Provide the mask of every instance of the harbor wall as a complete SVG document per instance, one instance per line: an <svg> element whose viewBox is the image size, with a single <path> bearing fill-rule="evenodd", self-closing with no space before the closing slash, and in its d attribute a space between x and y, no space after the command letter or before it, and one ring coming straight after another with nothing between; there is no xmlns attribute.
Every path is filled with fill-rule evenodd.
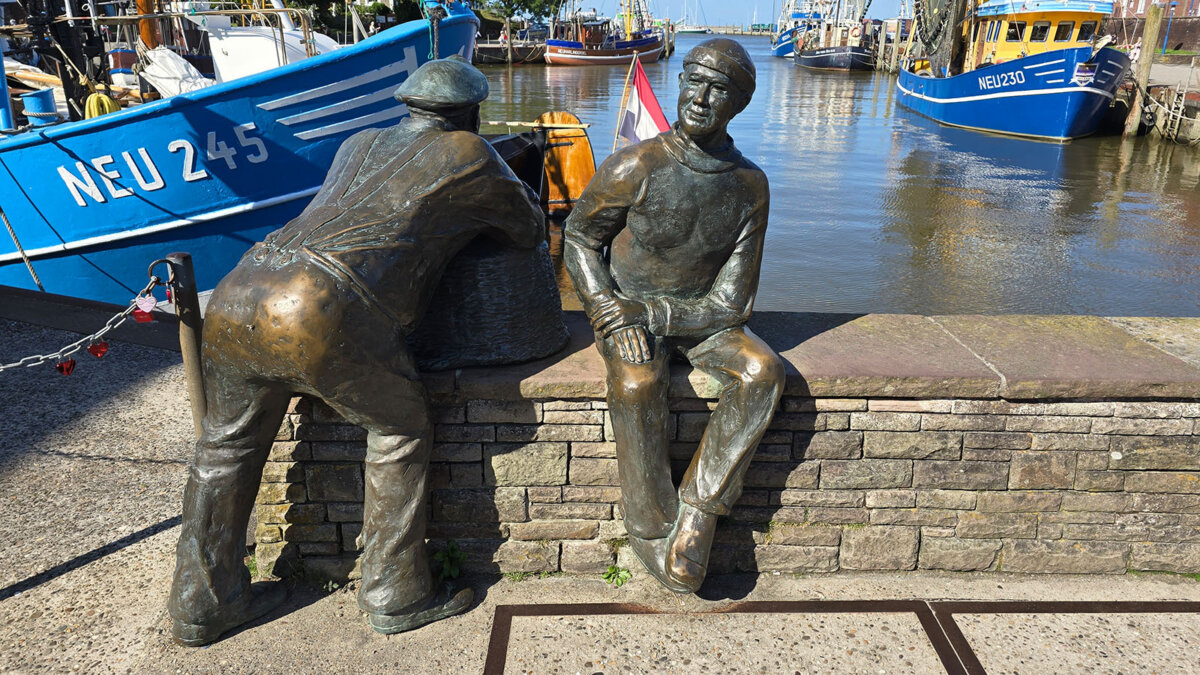
<svg viewBox="0 0 1200 675"><path fill-rule="evenodd" d="M840 570L935 570L1113 574L1131 571L1200 572L1200 352L1179 336L1200 336L1200 320L1103 319L1095 317L925 317L890 315L767 315L756 316L752 327L787 360L788 390L746 476L744 492L732 514L722 519L713 553L711 572L831 573ZM572 344L556 357L532 364L431 374L428 379L436 422L430 481L430 545L439 550L452 540L465 555L468 571L597 574L613 563L640 572L624 540L612 431L604 395L604 370L582 316L571 316ZM265 469L257 506L256 553L260 570L340 579L352 575L362 524L364 434L316 400L294 399ZM720 391L714 380L681 364L671 372L672 465L677 480L695 450Z"/></svg>
<svg viewBox="0 0 1200 675"><path fill-rule="evenodd" d="M1158 51L1162 49L1164 37L1167 41L1168 49L1174 49L1180 45L1184 51L1200 51L1200 17L1175 17L1171 20L1169 34L1167 34L1167 15L1164 16L1157 47ZM1110 17L1105 25L1105 33L1114 37L1119 45L1134 43L1143 35L1145 18L1130 18ZM1186 59L1180 62L1186 63Z"/></svg>

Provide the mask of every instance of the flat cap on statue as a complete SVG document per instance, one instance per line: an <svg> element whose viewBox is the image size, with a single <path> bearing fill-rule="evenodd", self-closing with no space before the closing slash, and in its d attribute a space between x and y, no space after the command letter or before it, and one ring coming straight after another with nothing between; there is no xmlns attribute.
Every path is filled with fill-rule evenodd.
<svg viewBox="0 0 1200 675"><path fill-rule="evenodd" d="M697 64L719 72L725 75L748 96L752 95L756 87L756 69L752 59L743 46L736 41L725 38L715 38L704 41L689 51L684 60L684 65Z"/></svg>
<svg viewBox="0 0 1200 675"><path fill-rule="evenodd" d="M489 85L484 74L461 57L456 55L448 58L431 61L421 66L395 90L393 97L409 106L434 112L461 109L481 103L489 95Z"/></svg>

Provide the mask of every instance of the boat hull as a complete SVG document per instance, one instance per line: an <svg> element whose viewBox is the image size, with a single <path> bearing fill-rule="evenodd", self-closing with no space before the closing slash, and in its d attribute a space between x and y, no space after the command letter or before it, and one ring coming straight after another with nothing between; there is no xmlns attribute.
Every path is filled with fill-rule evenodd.
<svg viewBox="0 0 1200 675"><path fill-rule="evenodd" d="M790 28L773 37L771 51L773 56L784 58L792 58L795 52L794 48L795 44L794 38L795 28Z"/></svg>
<svg viewBox="0 0 1200 675"><path fill-rule="evenodd" d="M1093 57L1091 47L1053 51L1014 60L948 78L921 77L905 69L901 70L897 85L899 102L909 108L944 124L999 133L1063 141L1087 136L1097 131L1130 64L1128 57L1115 49L1103 48Z"/></svg>
<svg viewBox="0 0 1200 675"><path fill-rule="evenodd" d="M802 50L794 56L796 65L809 69L820 70L847 71L870 71L874 69L874 60L871 51L865 47L855 46L837 46L831 47Z"/></svg>
<svg viewBox="0 0 1200 675"><path fill-rule="evenodd" d="M429 32L426 22L414 22L389 29L357 44L268 71L89 120L58 125L0 140L0 203L47 292L125 305L145 283L148 264L177 250L192 253L199 288L213 288L249 247L299 214L319 188L340 144L358 130L393 125L408 112L391 94L430 55ZM475 17L457 3L440 27L440 55L471 56L477 24ZM0 237L0 284L36 289L17 246L7 237Z"/></svg>
<svg viewBox="0 0 1200 675"><path fill-rule="evenodd" d="M643 63L651 63L659 59L664 49L664 43L660 36L652 39L633 42L626 47L618 43L614 49L601 49L585 48L579 43L551 40L546 43L545 62L551 65L601 65L630 64L635 57Z"/></svg>
<svg viewBox="0 0 1200 675"><path fill-rule="evenodd" d="M473 63L480 65L492 65L509 63L507 49L504 45L493 43L484 45L477 44L474 51ZM518 63L543 62L545 46L541 43L529 44L512 45L512 63Z"/></svg>

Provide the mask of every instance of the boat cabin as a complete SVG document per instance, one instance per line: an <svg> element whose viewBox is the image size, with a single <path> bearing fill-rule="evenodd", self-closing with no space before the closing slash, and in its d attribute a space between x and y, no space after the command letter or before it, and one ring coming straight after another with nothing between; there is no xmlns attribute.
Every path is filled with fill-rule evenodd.
<svg viewBox="0 0 1200 675"><path fill-rule="evenodd" d="M1030 0L1019 5L1009 0L989 0L977 5L973 20L964 23L964 38L968 45L965 71L1028 56L1056 50L1089 46L1101 33L1101 28L1106 17L1112 14L1112 3L1077 0Z"/></svg>

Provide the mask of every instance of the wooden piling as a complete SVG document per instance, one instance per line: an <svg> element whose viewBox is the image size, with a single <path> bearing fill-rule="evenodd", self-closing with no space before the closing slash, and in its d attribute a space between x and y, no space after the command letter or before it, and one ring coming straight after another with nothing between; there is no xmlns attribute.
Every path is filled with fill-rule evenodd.
<svg viewBox="0 0 1200 675"><path fill-rule="evenodd" d="M1140 124L1143 108L1143 102L1142 98L1147 90L1148 83L1160 32L1163 15L1163 9L1161 5L1151 4L1147 11L1141 43L1141 49L1134 76L1135 92L1130 98L1130 107L1123 134L1123 138L1136 135Z"/></svg>

